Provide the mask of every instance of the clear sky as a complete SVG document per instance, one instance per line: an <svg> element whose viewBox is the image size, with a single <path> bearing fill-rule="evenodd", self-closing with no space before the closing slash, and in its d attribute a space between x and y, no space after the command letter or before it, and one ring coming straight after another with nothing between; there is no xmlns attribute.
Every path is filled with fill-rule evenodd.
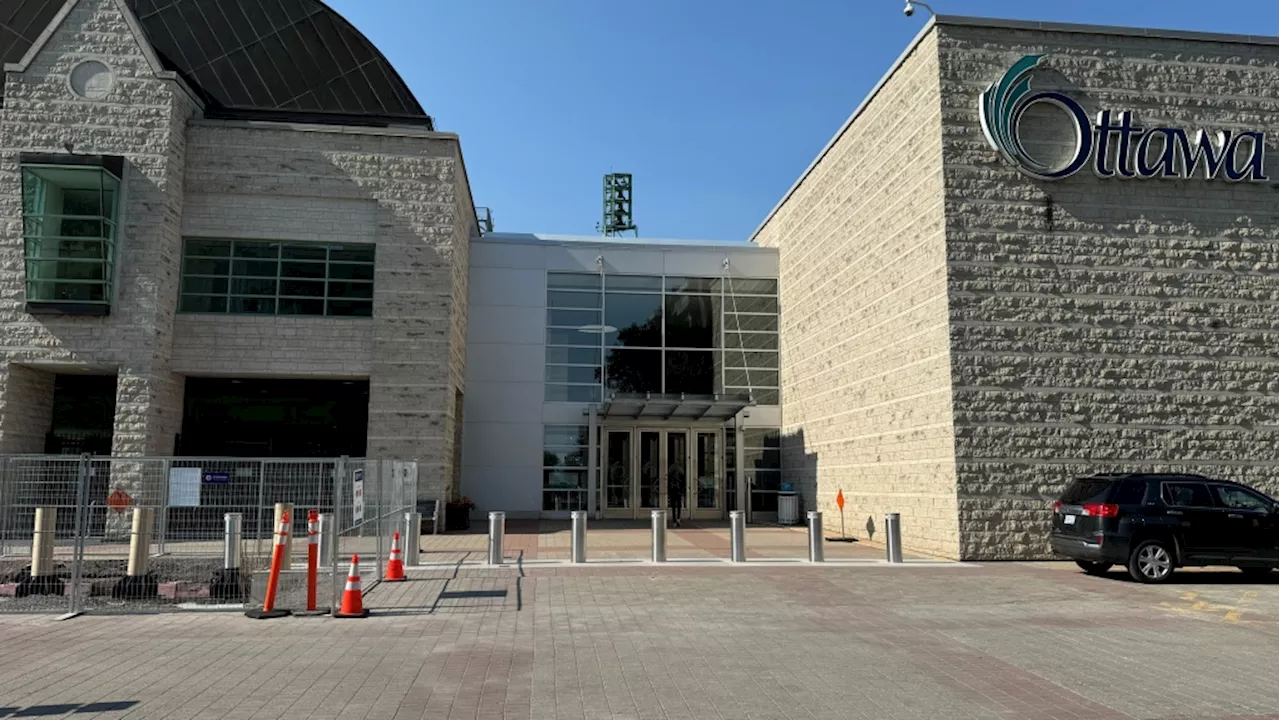
<svg viewBox="0 0 1280 720"><path fill-rule="evenodd" d="M592 234L601 214L601 176L610 171L633 173L635 217L641 237L745 240L927 21L926 10L904 18L901 0L329 0L385 53L441 130L459 134L476 205L492 207L496 231ZM1276 35L1279 21L1276 0L1073 0L931 0L934 9L943 14Z"/></svg>

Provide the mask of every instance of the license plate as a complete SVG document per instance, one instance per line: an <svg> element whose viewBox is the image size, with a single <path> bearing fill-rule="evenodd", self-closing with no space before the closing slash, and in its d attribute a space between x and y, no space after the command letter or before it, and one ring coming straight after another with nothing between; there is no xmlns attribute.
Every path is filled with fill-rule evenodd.
<svg viewBox="0 0 1280 720"><path fill-rule="evenodd" d="M1077 516L1068 514L1063 516L1063 525L1074 525L1076 521Z"/></svg>

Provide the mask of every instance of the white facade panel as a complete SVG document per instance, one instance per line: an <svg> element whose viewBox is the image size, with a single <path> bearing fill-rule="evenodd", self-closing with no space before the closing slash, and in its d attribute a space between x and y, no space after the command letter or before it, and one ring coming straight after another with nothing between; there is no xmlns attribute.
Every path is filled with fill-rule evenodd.
<svg viewBox="0 0 1280 720"><path fill-rule="evenodd" d="M541 505L541 479L542 423L480 422L467 421L464 428L462 492L476 503L476 513L483 514L492 511L503 511L514 517L538 515Z"/></svg>
<svg viewBox="0 0 1280 720"><path fill-rule="evenodd" d="M542 268L545 264L545 246L514 243L497 243L481 241L474 241L471 249L470 264L473 269L486 268Z"/></svg>
<svg viewBox="0 0 1280 720"><path fill-rule="evenodd" d="M471 306L510 306L539 307L545 305L546 272L541 266L530 269L500 268L489 268L479 269L471 274L471 281L469 289Z"/></svg>
<svg viewBox="0 0 1280 720"><path fill-rule="evenodd" d="M497 306L473 305L470 309L468 336L468 342L477 343L502 343L512 345L542 345L545 341L545 309L541 307Z"/></svg>
<svg viewBox="0 0 1280 720"><path fill-rule="evenodd" d="M530 382L541 383L545 376L545 354L542 344L478 343L470 343L468 347L468 359L467 376L468 388L475 382Z"/></svg>

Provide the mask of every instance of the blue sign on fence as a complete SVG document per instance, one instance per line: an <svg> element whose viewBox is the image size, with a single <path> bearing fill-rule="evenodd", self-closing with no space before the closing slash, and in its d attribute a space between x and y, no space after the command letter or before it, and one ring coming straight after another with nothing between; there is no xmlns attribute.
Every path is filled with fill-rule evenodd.
<svg viewBox="0 0 1280 720"><path fill-rule="evenodd" d="M211 484L225 484L230 482L231 478L231 473L227 472L204 472L202 478L204 483Z"/></svg>

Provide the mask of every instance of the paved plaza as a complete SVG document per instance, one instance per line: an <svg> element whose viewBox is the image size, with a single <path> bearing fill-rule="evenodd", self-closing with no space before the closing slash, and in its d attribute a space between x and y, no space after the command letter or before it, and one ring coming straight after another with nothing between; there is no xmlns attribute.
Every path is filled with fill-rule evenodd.
<svg viewBox="0 0 1280 720"><path fill-rule="evenodd" d="M60 622L50 615L0 615L0 717L233 719L414 718L469 719L722 718L726 720L896 718L1212 719L1277 717L1277 585L1230 571L1182 572L1166 587L1137 586L1119 573L1095 579L1064 563L956 564L917 558L897 567L881 563L883 549L863 543L826 545L835 562L819 568L786 559L804 556L804 532L790 528L756 529L745 567L713 562L728 551L722 528L674 530L669 543L672 557L684 560L659 567L642 561L648 536L641 528L600 528L591 533L592 563L567 565L567 531L554 523L512 524L504 567L482 565L484 535L462 533L423 539L425 567L411 568L407 583L376 585L365 597L375 615L362 621L311 617L256 622L230 612L171 612L149 615L87 615Z"/></svg>

